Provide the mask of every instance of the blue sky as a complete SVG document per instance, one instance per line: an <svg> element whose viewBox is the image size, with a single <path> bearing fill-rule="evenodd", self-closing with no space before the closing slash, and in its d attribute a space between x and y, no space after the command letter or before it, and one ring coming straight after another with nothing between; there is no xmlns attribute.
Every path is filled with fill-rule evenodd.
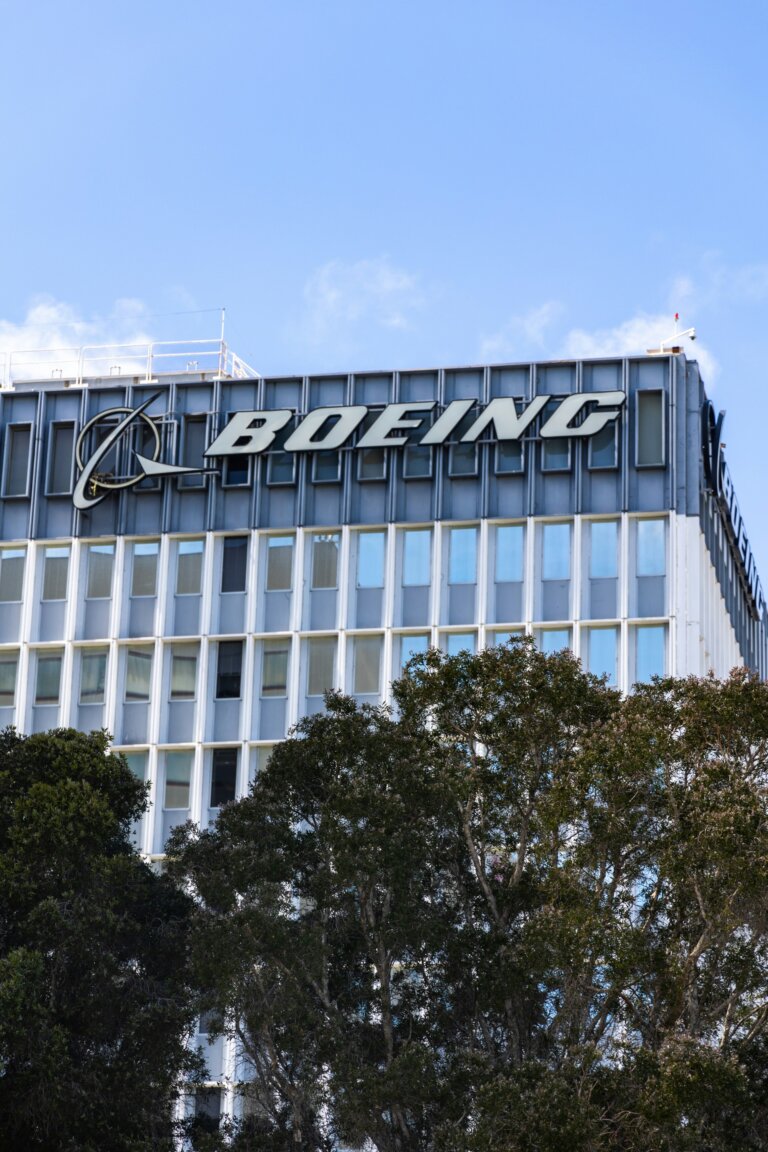
<svg viewBox="0 0 768 1152"><path fill-rule="evenodd" d="M764 57L768 43L768 5L749 0L737 4L568 1L296 0L196 2L6 0L3 9L0 214L0 348L149 336L167 339L218 335L217 307L225 305L232 349L263 373L389 368L638 351L672 333L674 312L698 330L695 345L712 397L729 412L725 436L729 461L764 581L768 584L768 523L761 499L768 475L764 428L768 419L764 336L768 291L768 246L765 230L768 118Z"/></svg>

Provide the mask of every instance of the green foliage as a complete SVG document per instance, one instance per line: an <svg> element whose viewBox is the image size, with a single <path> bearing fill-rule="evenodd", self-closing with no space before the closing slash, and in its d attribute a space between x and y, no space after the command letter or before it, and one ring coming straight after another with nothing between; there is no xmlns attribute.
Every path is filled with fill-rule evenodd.
<svg viewBox="0 0 768 1152"><path fill-rule="evenodd" d="M109 753L106 734L61 730L24 738L11 729L0 733L0 1147L38 1151L132 1152L173 1147L170 1105L176 1076L188 1062L182 1040L189 1013L184 975L190 904L168 880L153 873L130 847L130 826L145 807L145 790L121 757Z"/></svg>
<svg viewBox="0 0 768 1152"><path fill-rule="evenodd" d="M235 1147L314 1150L372 1146L384 1152L609 1152L768 1149L766 1030L768 1023L768 687L739 673L724 684L711 680L657 681L625 699L585 673L568 653L545 657L526 639L498 649L448 658L437 650L415 659L394 689L395 710L373 709L331 694L325 714L305 719L275 753L246 800L225 809L213 830L180 830L171 844L173 873L197 898L193 961L206 1006L219 1013L222 1029L237 1036L253 1068L253 1120L234 1137Z"/></svg>

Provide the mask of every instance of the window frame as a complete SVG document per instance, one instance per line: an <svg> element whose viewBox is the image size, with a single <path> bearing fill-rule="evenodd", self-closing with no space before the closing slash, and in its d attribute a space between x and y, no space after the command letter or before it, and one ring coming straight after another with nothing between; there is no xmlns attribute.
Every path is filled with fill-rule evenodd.
<svg viewBox="0 0 768 1152"><path fill-rule="evenodd" d="M243 663L244 641L242 638L237 640L221 640L217 644L214 696L215 701L226 700L242 700L243 691ZM223 670L221 666L222 652L226 649L230 649L233 654L236 647L239 647L240 659L237 674L237 691L221 691L226 685L226 678L235 676L235 672Z"/></svg>
<svg viewBox="0 0 768 1152"><path fill-rule="evenodd" d="M6 499L29 499L31 483L32 465L34 453L34 433L35 425L34 421L14 421L6 426L4 441L4 456L2 464L2 496ZM25 428L29 436L29 442L24 490L17 492L9 492L8 487L14 435L17 431Z"/></svg>
<svg viewBox="0 0 768 1152"><path fill-rule="evenodd" d="M666 469L667 463L667 405L665 400L666 392L662 387L652 389L639 389L635 394L634 462L637 470L644 470L658 468ZM640 462L640 447L641 399L649 396L658 397L660 401L661 417L661 459L653 462Z"/></svg>
<svg viewBox="0 0 768 1152"><path fill-rule="evenodd" d="M47 450L46 473L46 495L50 496L65 495L71 495L74 485L75 453L78 423L74 420L55 420L49 424ZM68 482L64 488L53 488L54 447L57 431L66 428L72 429L72 439Z"/></svg>

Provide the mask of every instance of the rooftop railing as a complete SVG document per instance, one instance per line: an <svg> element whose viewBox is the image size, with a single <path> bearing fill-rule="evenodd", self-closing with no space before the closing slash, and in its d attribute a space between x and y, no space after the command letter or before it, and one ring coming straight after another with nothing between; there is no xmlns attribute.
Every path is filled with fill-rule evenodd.
<svg viewBox="0 0 768 1152"><path fill-rule="evenodd" d="M41 348L30 350L0 351L0 387L6 388L57 381L71 387L86 387L89 383L109 378L137 377L141 383L151 383L161 376L188 374L199 378L254 379L260 375L227 347L222 339L94 345L86 345L76 348Z"/></svg>

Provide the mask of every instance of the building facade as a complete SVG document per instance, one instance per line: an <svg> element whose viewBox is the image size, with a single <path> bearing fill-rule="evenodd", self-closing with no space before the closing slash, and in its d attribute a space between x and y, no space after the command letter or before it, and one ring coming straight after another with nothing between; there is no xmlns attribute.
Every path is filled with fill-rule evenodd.
<svg viewBox="0 0 768 1152"><path fill-rule="evenodd" d="M151 806L135 836L148 857L158 857L173 826L189 818L208 823L223 804L244 793L273 746L298 718L321 708L325 690L339 687L362 701L380 702L409 656L436 644L451 653L500 643L514 633L529 632L547 652L569 646L589 669L625 690L655 674L725 674L736 665L766 674L766 612L762 590L721 448L721 422L708 404L697 364L682 355L265 380L221 347L185 352L155 350L121 368L105 356L55 368L46 381L27 363L0 388L0 722L29 733L62 725L109 730L137 773L150 784ZM213 1076L238 1078L222 1045L210 1054Z"/></svg>

